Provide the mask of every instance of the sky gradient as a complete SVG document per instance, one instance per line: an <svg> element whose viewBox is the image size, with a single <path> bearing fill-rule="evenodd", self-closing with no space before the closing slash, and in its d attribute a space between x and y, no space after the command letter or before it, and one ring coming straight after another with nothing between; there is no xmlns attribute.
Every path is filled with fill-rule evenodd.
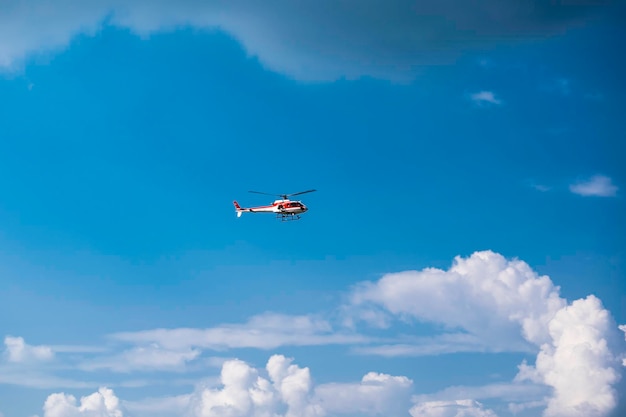
<svg viewBox="0 0 626 417"><path fill-rule="evenodd" d="M619 49L626 39L623 2L566 5L545 1L446 1L207 1L158 2L105 0L90 2L29 0L0 7L0 331L0 417L313 417L374 416L397 417L619 417L626 412L624 369L626 362L626 237L624 104L626 63ZM237 219L232 203L263 206L273 199L247 192L289 193L313 188L319 191L301 196L309 210L299 222L279 223L270 215L245 213Z"/></svg>

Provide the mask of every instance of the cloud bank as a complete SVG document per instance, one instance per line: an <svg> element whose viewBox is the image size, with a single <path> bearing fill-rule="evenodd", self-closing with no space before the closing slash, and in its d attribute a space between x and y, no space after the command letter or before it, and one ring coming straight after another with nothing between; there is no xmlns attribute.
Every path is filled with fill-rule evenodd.
<svg viewBox="0 0 626 417"><path fill-rule="evenodd" d="M535 363L522 362L513 381L478 387L451 387L435 393L412 396L413 384L408 377L369 372L359 382L314 384L310 371L281 355L272 355L263 369L258 369L239 359L223 361L218 387L214 384L201 385L191 394L159 400L171 409L183 410L176 414L193 416L272 417L354 415L417 416L443 416L494 417L494 412L476 401L488 399L507 403L512 413L541 408L545 417L608 417L618 404L617 386L624 368L626 353L625 326L618 326L598 298L593 295L569 302L559 295L559 288L546 276L541 276L523 261L507 258L491 251L481 251L466 257L457 257L448 270L432 268L387 274L378 280L357 284L349 294L349 304L341 307L344 314L353 314L347 330L335 330L328 321L312 316L290 316L268 313L252 317L246 324L223 325L207 329L162 329L114 334L111 340L133 345L123 358L137 370L159 369L171 371L199 357L202 349L254 348L267 350L283 346L345 344L361 349L360 353L391 356L437 354L464 351L522 351L536 354ZM105 417L121 410L109 391L102 391L79 401L65 394L53 394L46 403L47 417L81 416L102 408ZM399 320L407 327L416 322L433 324L434 335L390 336L385 339L363 336L354 330L385 327L391 333Z"/></svg>
<svg viewBox="0 0 626 417"><path fill-rule="evenodd" d="M157 401L159 406L166 406L171 415L194 417L317 417L339 415L387 416L392 417L407 416L410 403L410 389L413 382L405 377L368 372L359 383L326 384L314 385L308 368L303 368L293 363L293 359L280 355L272 355L263 369L258 369L238 359L226 361L222 367L219 386L198 386L192 394ZM123 403L109 388L102 388L98 391L77 401L75 397L62 393L51 394L44 404L44 417L123 417L122 403L137 415L153 415L155 407L136 405L129 401Z"/></svg>
<svg viewBox="0 0 626 417"><path fill-rule="evenodd" d="M329 80L367 76L396 80L403 80L414 77L420 67L452 62L465 51L491 47L500 42L513 42L558 34L604 14L610 2L555 2L544 0L479 0L469 3L462 0L398 0L391 3L384 0L363 0L295 2L290 0L269 0L262 2L251 0L219 0L213 1L185 0L176 2L139 0L98 0L86 2L79 0L59 0L53 3L43 0L25 0L6 3L0 12L0 67L12 68L34 54L66 48L75 36L82 34L94 34L106 24L128 29L143 37L184 26L223 30L239 40L249 55L256 56L265 67L300 80Z"/></svg>
<svg viewBox="0 0 626 417"><path fill-rule="evenodd" d="M409 271L386 275L376 282L368 282L357 286L352 295L352 302L359 310L364 308L381 309L403 319L441 324L453 334L463 332L482 340L488 345L500 343L497 339L506 334L508 338L516 332L528 342L539 348L535 366L520 365L519 381L528 380L552 387L553 391L545 411L546 417L567 416L606 416L616 407L618 396L613 386L620 380L620 361L623 345L615 343L618 339L618 327L600 301L594 295L569 303L559 296L559 290L547 276L540 276L525 263L518 260L509 260L491 251L475 252L468 258L457 257L449 271L431 268L420 271Z"/></svg>

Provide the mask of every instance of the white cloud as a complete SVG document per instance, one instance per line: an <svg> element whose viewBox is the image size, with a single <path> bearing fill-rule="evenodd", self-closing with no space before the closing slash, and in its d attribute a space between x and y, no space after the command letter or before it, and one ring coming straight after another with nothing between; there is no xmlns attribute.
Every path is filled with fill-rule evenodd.
<svg viewBox="0 0 626 417"><path fill-rule="evenodd" d="M320 408L311 401L312 383L308 368L302 368L291 364L292 360L280 355L273 355L268 362L266 368L270 380L260 376L259 371L240 360L231 360L224 363L220 377L222 388L201 388L194 393L190 400L189 411L192 416L205 417L280 417L316 417L324 414Z"/></svg>
<svg viewBox="0 0 626 417"><path fill-rule="evenodd" d="M559 290L547 276L541 276L520 260L510 260L492 251L482 251L465 258L456 257L452 266L446 270L431 268L387 274L377 281L358 284L350 294L350 303L342 307L343 312L357 311L352 330L364 322L372 324L371 317L385 316L385 325L394 325L400 319L406 327L414 322L435 323L442 333L431 336L401 336L393 338L394 344L363 346L379 340L352 333L337 333L327 321L312 316L258 315L243 324L223 325L207 329L178 329L114 334L113 341L133 343L129 350L113 357L117 362L107 368L121 370L124 363L134 369L179 369L202 360L198 350L247 347L265 349L288 345L296 346L335 343L364 344L354 348L364 353L394 356L463 351L496 351L519 350L538 353L534 364L522 363L515 381L474 387L454 386L432 394L414 396L413 416L444 416L491 417L493 412L475 401L488 399L509 402L509 411L523 411L530 408L545 407L545 417L607 417L617 402L616 386L625 356L624 338L599 300L593 296L570 303L559 296ZM360 382L314 384L309 369L294 364L292 360L280 355L273 355L262 370L232 358L223 362L219 385L208 381L189 395L124 404L136 414L155 415L156 404L163 404L161 415L248 417L274 417L360 415L406 416L411 404L412 383L408 378L370 372ZM70 397L55 393L59 409L73 412L81 407ZM385 328L385 334L395 331L395 326ZM377 312L373 315L366 315L368 308ZM61 412L54 417L67 417Z"/></svg>
<svg viewBox="0 0 626 417"><path fill-rule="evenodd" d="M73 396L60 393L49 395L44 407L44 417L122 417L122 407L134 416L236 417L328 417L338 415L405 417L411 405L410 398L412 381L406 377L369 372L358 383L327 383L314 386L309 369L294 364L292 359L281 355L272 355L263 369L257 369L243 361L236 359L224 361L218 384L212 382L200 384L193 393L174 397L152 398L136 401L120 401L110 389L102 388L97 392L81 399L79 403Z"/></svg>
<svg viewBox="0 0 626 417"><path fill-rule="evenodd" d="M296 346L361 343L367 341L366 337L352 333L335 333L327 321L310 316L292 316L267 313L253 317L245 324L227 324L212 328L202 329L185 328L173 329L159 329L136 332L117 333L111 336L116 340L136 344L156 344L167 350L182 351L191 347L219 350L231 348L248 348L271 349L287 345Z"/></svg>
<svg viewBox="0 0 626 417"><path fill-rule="evenodd" d="M512 402L527 402L544 398L549 392L547 387L531 383L526 383L515 381L511 383L498 383L479 386L451 386L435 393L419 395L414 396L415 402L445 401L460 400L471 398L475 400L496 399Z"/></svg>
<svg viewBox="0 0 626 417"><path fill-rule="evenodd" d="M451 329L461 329L476 338L460 338L460 342L482 343L483 349L490 350L495 346L499 347L514 346L518 349L525 339L537 345L549 340L547 324L558 310L565 306L565 300L559 297L558 289L547 276L540 276L523 261L515 260L508 261L502 256L491 251L475 252L468 258L456 257L453 266L446 271L429 267L421 271L409 271L387 274L375 283L368 282L358 285L352 293L352 304L360 308L371 304L373 309L382 307L397 316L442 324ZM447 341L451 345L455 340L449 337ZM523 338L519 336L521 326Z"/></svg>
<svg viewBox="0 0 626 417"><path fill-rule="evenodd" d="M55 356L52 350L49 346L40 345L42 346L34 346L26 344L22 337L5 336L4 343L6 348L4 353L7 361L16 363L34 361L46 361L51 359Z"/></svg>
<svg viewBox="0 0 626 417"><path fill-rule="evenodd" d="M315 389L316 399L326 412L331 415L339 414L360 415L405 416L410 406L410 394L413 382L408 378L403 376L394 376L372 372L364 376L359 383L329 383L320 385Z"/></svg>
<svg viewBox="0 0 626 417"><path fill-rule="evenodd" d="M601 301L592 295L584 299L576 300L570 305L560 310L549 323L551 342L543 344L537 357L535 367L521 365L519 379L529 379L542 382L554 388L554 392L548 403L545 415L549 417L583 417L606 416L617 404L617 394L612 386L621 379L615 363L616 359L611 351L608 343L613 326L609 313L602 306Z"/></svg>
<svg viewBox="0 0 626 417"><path fill-rule="evenodd" d="M613 184L611 178L603 175L596 175L586 180L571 184L569 188L572 193L584 196L611 197L616 196L618 190L617 186Z"/></svg>
<svg viewBox="0 0 626 417"><path fill-rule="evenodd" d="M188 0L177 1L119 0L58 0L53 3L45 0L12 1L0 11L0 66L12 67L29 55L43 51L65 48L78 33L93 34L99 30L104 19L110 24L126 28L143 36L184 26L225 30L241 42L249 54L257 56L266 67L302 80L323 80L369 76L393 79L406 79L415 75L421 66L453 62L464 51L488 46L501 41L516 42L520 40L560 33L572 25L584 22L595 12L602 10L602 6L567 4L534 0L512 0L505 2L490 0L478 0L469 5L461 0L397 0L392 8L385 0L347 0L338 5L330 0L294 3L289 0L269 0L262 2L251 0L212 1Z"/></svg>
<svg viewBox="0 0 626 417"><path fill-rule="evenodd" d="M74 396L61 393L56 393L49 396L45 402L44 407L44 417L122 417L123 413L120 407L120 403L113 391L107 388L100 388L98 392L92 394L81 398L79 404Z"/></svg>
<svg viewBox="0 0 626 417"><path fill-rule="evenodd" d="M147 346L140 346L132 348L112 357L89 361L80 366L82 369L90 371L100 369L108 369L115 372L129 372L137 370L157 370L180 371L185 370L185 365L189 362L193 361L201 355L201 351L197 349L167 350L162 348L156 344L151 344Z"/></svg>
<svg viewBox="0 0 626 417"><path fill-rule="evenodd" d="M479 105L488 104L498 105L502 104L502 101L496 97L492 91L481 91L470 95L470 99Z"/></svg>
<svg viewBox="0 0 626 417"><path fill-rule="evenodd" d="M412 417L498 417L491 409L485 409L481 403L473 400L455 400L453 401L435 401L420 403L411 408L410 413Z"/></svg>
<svg viewBox="0 0 626 417"><path fill-rule="evenodd" d="M50 348L56 353L81 353L94 354L107 352L108 348L101 346L79 345L51 345Z"/></svg>
<svg viewBox="0 0 626 417"><path fill-rule="evenodd" d="M456 404L457 400L467 402L467 399L478 400L496 400L502 402L508 402L508 408L514 415L526 409L543 407L544 409L547 403L545 398L550 394L549 388L544 385L515 381L511 383L497 383L479 386L451 386L435 393L418 395L413 396L414 402L420 404ZM450 408L444 407L437 409L447 410ZM445 413L450 411L441 411Z"/></svg>
<svg viewBox="0 0 626 417"><path fill-rule="evenodd" d="M16 369L0 369L0 383L15 385L26 387L44 389L73 388L83 388L95 386L92 383L81 380L75 380L51 375L47 373L30 370Z"/></svg>
<svg viewBox="0 0 626 417"><path fill-rule="evenodd" d="M154 398L148 398L137 401L122 401L125 410L132 416L165 417L173 417L183 415L184 410L190 405L191 394L186 394L172 397Z"/></svg>
<svg viewBox="0 0 626 417"><path fill-rule="evenodd" d="M523 352L534 352L535 350L530 344L520 338L514 338L513 340L499 341L494 341L490 344L486 344L484 338L478 336L473 334L463 333L447 333L428 337L416 337L412 338L404 337L404 343L398 343L364 346L356 346L351 350L357 354L372 355L376 355L388 357L417 356L422 356L461 352L508 352L512 351Z"/></svg>
<svg viewBox="0 0 626 417"><path fill-rule="evenodd" d="M352 302L360 309L369 304L376 308L383 308L399 317L441 324L452 329L459 328L484 340L485 344L504 343L500 338L515 338L511 330L515 331L540 349L535 366L521 365L517 381L528 380L553 387L553 394L549 398L545 416L606 416L616 406L617 396L613 387L619 379L618 363L622 353L608 342L616 339L617 327L613 324L609 313L594 295L568 305L559 295L558 290L547 276L538 276L526 263L516 260L509 261L492 251L476 252L468 258L457 257L452 267L446 271L431 268L385 275L379 281L364 283L356 287L352 295Z"/></svg>

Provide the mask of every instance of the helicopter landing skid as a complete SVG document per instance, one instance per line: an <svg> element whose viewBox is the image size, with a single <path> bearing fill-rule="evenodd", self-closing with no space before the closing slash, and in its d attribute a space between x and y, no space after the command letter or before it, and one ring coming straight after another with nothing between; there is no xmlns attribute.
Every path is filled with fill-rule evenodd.
<svg viewBox="0 0 626 417"><path fill-rule="evenodd" d="M286 222L300 220L300 218L301 218L299 214L291 214L281 213L277 213L276 215L276 219L280 220L282 222Z"/></svg>

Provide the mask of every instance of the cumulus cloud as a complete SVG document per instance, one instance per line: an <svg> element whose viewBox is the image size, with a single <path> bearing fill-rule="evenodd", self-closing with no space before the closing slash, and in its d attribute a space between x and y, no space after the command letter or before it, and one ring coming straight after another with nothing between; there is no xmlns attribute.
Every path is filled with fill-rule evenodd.
<svg viewBox="0 0 626 417"><path fill-rule="evenodd" d="M496 97L492 91L481 91L470 95L470 99L475 103L479 105L491 104L492 105L498 105L502 104L502 101Z"/></svg>
<svg viewBox="0 0 626 417"><path fill-rule="evenodd" d="M100 388L98 392L92 394L81 398L79 403L74 396L61 393L56 393L49 396L45 402L43 409L44 411L44 417L123 417L123 413L120 407L120 403L113 391L107 388Z"/></svg>
<svg viewBox="0 0 626 417"><path fill-rule="evenodd" d="M572 193L587 197L589 196L604 197L612 197L616 196L618 190L617 186L613 184L611 178L603 175L595 175L588 179L571 184L569 188Z"/></svg>
<svg viewBox="0 0 626 417"><path fill-rule="evenodd" d="M312 383L308 368L301 368L292 364L292 360L280 355L273 355L265 367L270 379L262 377L259 371L241 360L229 360L223 364L220 376L221 387L200 387L189 399L188 411L189 415L206 417L217 416L241 417L248 416L312 416L322 415L321 411L311 403Z"/></svg>
<svg viewBox="0 0 626 417"><path fill-rule="evenodd" d="M164 349L180 351L194 347L221 350L229 348L250 348L271 349L286 345L297 346L333 344L348 344L364 342L368 339L355 333L338 333L333 331L332 327L327 321L310 316L292 316L269 313L252 317L246 324L227 324L216 327L204 329L183 328L175 329L159 329L136 332L117 333L111 336L115 340L137 344L156 344Z"/></svg>
<svg viewBox="0 0 626 417"><path fill-rule="evenodd" d="M578 300L558 311L549 324L551 341L542 345L533 368L522 363L518 379L529 379L542 382L554 388L554 392L548 403L545 415L549 417L581 417L606 416L617 404L617 394L612 386L620 380L620 375L615 363L617 359L610 350L609 341L614 325L607 310L603 308L600 300L593 296Z"/></svg>
<svg viewBox="0 0 626 417"><path fill-rule="evenodd" d="M330 383L314 385L309 369L293 364L293 359L280 355L271 355L264 369L258 369L239 359L228 360L223 363L218 383L209 382L198 385L193 393L174 397L145 399L138 401L120 401L110 389L102 388L97 392L82 398L79 403L75 397L62 393L51 394L44 404L44 417L122 417L122 407L135 416L180 415L191 417L323 417L341 415L403 417L408 415L412 382L408 377L371 372L366 374L359 383Z"/></svg>
<svg viewBox="0 0 626 417"><path fill-rule="evenodd" d="M384 309L399 317L441 324L450 329L461 329L484 340L489 344L494 343L494 337L511 337L514 329L528 342L539 348L535 366L521 364L517 381L529 380L554 388L546 409L545 416L606 416L616 405L617 395L613 387L619 380L619 359L623 353L610 342L616 340L617 328L608 312L596 297L591 296L569 304L559 296L559 290L547 276L540 276L521 260L510 260L490 251L476 252L467 258L456 257L452 267L447 271L431 268L385 275L379 281L364 283L356 287L352 295L352 303L361 308L365 305Z"/></svg>
<svg viewBox="0 0 626 417"><path fill-rule="evenodd" d="M6 336L4 340L5 347L5 356L7 361L16 363L34 361L44 361L52 359L54 356L52 349L48 346L40 345L42 346L33 346L26 343L22 337L18 337Z"/></svg>
<svg viewBox="0 0 626 417"><path fill-rule="evenodd" d="M565 306L565 300L559 297L559 288L546 276L540 276L523 261L506 259L502 256L491 251L475 252L468 258L456 257L453 266L446 271L429 267L421 271L409 271L387 274L376 282L366 282L357 286L353 292L351 302L358 307L383 308L394 315L410 319L442 324L449 330L459 330L476 337L446 337L449 343L459 340L482 344L486 350L491 346L510 345L512 341L502 340L510 338L517 347L521 338L519 330L521 326L523 339L537 345L549 341L548 323L560 308Z"/></svg>
<svg viewBox="0 0 626 417"><path fill-rule="evenodd" d="M392 79L405 79L414 76L420 66L453 62L465 50L489 47L500 41L510 42L562 33L570 27L582 24L605 11L607 2L550 2L542 0L477 0L470 4L461 0L399 0L392 3L382 0L349 0L339 3L329 0L298 2L287 0L270 0L262 2L251 0L210 1L186 0L177 2L138 0L99 0L86 2L79 0L58 0L53 4L45 0L10 1L0 12L0 66L11 67L33 53L64 48L79 33L93 34L100 29L105 19L108 24L129 29L143 36L183 26L224 30L240 41L249 54L256 56L268 68L301 80L325 80L371 76Z"/></svg>
<svg viewBox="0 0 626 417"><path fill-rule="evenodd" d="M436 401L420 403L411 408L410 413L412 417L498 417L491 409L485 409L481 403L473 400L456 400L454 401Z"/></svg>

